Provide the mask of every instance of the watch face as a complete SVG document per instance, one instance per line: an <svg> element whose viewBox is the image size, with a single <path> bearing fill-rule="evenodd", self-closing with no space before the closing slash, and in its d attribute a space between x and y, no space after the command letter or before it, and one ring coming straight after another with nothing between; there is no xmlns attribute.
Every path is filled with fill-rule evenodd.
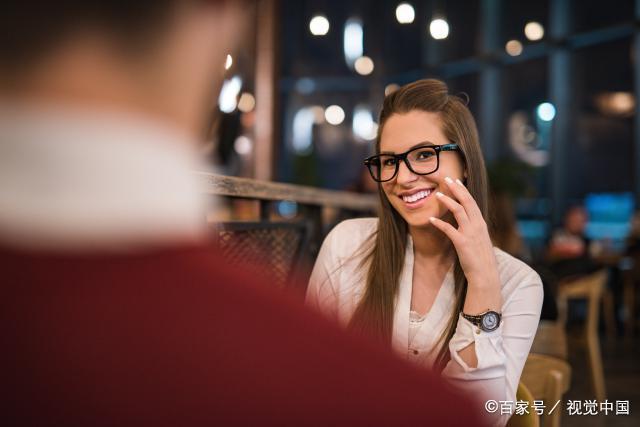
<svg viewBox="0 0 640 427"><path fill-rule="evenodd" d="M495 312L490 311L483 315L481 322L483 330L488 331L492 331L496 329L499 325L499 315Z"/></svg>

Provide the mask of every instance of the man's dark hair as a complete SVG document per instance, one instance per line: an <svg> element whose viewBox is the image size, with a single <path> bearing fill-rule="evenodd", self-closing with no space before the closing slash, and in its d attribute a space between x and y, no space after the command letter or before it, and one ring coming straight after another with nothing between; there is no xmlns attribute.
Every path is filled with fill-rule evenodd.
<svg viewBox="0 0 640 427"><path fill-rule="evenodd" d="M179 0L48 0L31 2L27 0L5 0L0 15L0 67L6 71L20 71L53 50L62 42L72 37L81 35L87 30L101 32L113 37L124 48L134 51L156 36L163 28Z"/></svg>

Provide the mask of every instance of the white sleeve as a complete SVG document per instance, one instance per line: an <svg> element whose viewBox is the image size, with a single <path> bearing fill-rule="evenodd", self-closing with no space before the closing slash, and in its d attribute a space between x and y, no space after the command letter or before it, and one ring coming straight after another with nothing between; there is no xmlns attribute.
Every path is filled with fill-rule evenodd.
<svg viewBox="0 0 640 427"><path fill-rule="evenodd" d="M482 409L486 400L505 401L512 402L516 400L516 392L522 371L536 332L542 307L543 291L541 279L535 272L531 272L517 287L503 305L501 325L493 332L478 331L477 327L460 315L456 331L449 344L451 359L443 371L443 376L482 400ZM474 342L478 364L476 368L469 367L457 353ZM511 414L500 415L500 408L496 413L487 415L491 425L505 426Z"/></svg>
<svg viewBox="0 0 640 427"><path fill-rule="evenodd" d="M327 236L322 245L314 265L308 285L306 293L306 304L321 312L330 318L338 320L338 307L339 303L337 290L337 286L333 282L339 263L336 256L334 248L335 232L335 227Z"/></svg>

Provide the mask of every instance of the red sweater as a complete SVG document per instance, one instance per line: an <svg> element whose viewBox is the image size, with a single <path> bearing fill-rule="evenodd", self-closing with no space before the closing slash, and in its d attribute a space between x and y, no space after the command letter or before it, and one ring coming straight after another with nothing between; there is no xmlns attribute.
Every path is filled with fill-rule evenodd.
<svg viewBox="0 0 640 427"><path fill-rule="evenodd" d="M135 255L102 255L88 256L22 253L0 249L0 385L9 395L2 398L1 425L102 426L336 426L370 426L479 425L477 414L471 412L470 401L447 387L438 377L406 365L391 354L358 337L345 334L289 297L269 288L267 277L256 280L226 266L215 252L201 248L175 249Z"/></svg>

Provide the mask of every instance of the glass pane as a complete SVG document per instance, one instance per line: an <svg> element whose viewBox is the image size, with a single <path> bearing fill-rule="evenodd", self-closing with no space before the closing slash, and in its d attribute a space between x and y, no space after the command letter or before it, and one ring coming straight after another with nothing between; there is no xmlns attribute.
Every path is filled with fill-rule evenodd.
<svg viewBox="0 0 640 427"><path fill-rule="evenodd" d="M573 2L573 33L579 33L629 23L633 23L634 11L634 0L617 0L613 2L603 2L599 0L581 0Z"/></svg>

